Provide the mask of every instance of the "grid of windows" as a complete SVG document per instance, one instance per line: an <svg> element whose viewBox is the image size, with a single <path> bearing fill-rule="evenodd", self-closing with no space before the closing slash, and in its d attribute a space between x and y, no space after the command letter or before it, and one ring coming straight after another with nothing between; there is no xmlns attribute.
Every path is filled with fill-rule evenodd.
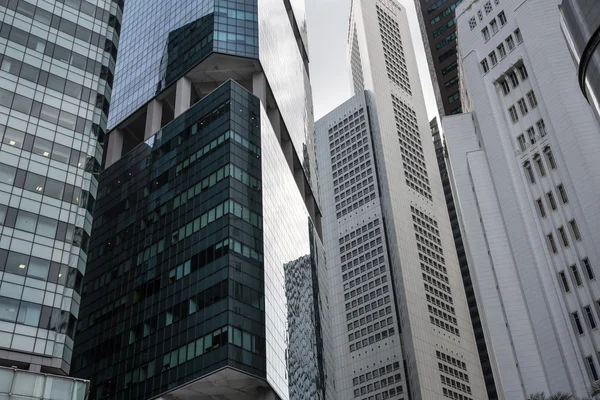
<svg viewBox="0 0 600 400"><path fill-rule="evenodd" d="M378 6L376 6L384 54L384 58L389 79L408 93L411 94L411 89L409 81L401 37L400 30L396 21L383 10Z"/></svg>
<svg viewBox="0 0 600 400"><path fill-rule="evenodd" d="M394 362L383 367L375 368L370 372L364 373L353 378L353 391L354 397L361 400L380 399L388 399L403 393L402 380L402 375L400 371L400 362Z"/></svg>
<svg viewBox="0 0 600 400"><path fill-rule="evenodd" d="M472 393L471 387L468 385L469 381L469 377L467 373L467 369L465 363L445 353L436 350L436 354L438 359L438 368L441 373L440 378L443 385L443 392L445 397L455 399L471 400L473 398L469 397ZM455 392L456 389L460 392Z"/></svg>
<svg viewBox="0 0 600 400"><path fill-rule="evenodd" d="M354 88L354 92L358 93L364 90L364 81L361 60L360 52L356 28L354 26L353 33L352 45L351 54L351 70Z"/></svg>
<svg viewBox="0 0 600 400"><path fill-rule="evenodd" d="M406 184L412 189L426 198L432 201L431 189L430 189L424 154L415 111L411 106L392 94L392 100L403 163Z"/></svg>

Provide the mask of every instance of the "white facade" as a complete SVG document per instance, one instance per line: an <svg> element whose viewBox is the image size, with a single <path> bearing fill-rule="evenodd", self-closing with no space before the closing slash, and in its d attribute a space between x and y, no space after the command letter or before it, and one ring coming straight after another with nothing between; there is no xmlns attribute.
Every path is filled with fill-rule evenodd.
<svg viewBox="0 0 600 400"><path fill-rule="evenodd" d="M377 392L368 392L368 377L387 362L400 361L399 372L403 392L392 399L415 399L487 399L463 286L424 102L405 9L392 0L354 0L352 6L348 42L355 97L316 123L317 153L325 245L329 275L333 322L332 326L338 367L336 385L340 398L377 399ZM370 282L369 262L360 258L365 247L351 235L359 229L368 233L380 225L381 248L383 265L378 267L392 289L391 304L393 329L385 340L369 342L369 324L358 326L368 334L357 349L354 320L347 310L354 312L353 302L361 298L358 293L353 294L350 282ZM373 189L363 186L364 178L371 185L370 177L375 177ZM366 136L356 135L356 117L360 130L366 129ZM352 254L352 271L348 270L348 254ZM361 110L365 115L366 126L362 127ZM360 392L366 384L366 393Z"/></svg>
<svg viewBox="0 0 600 400"><path fill-rule="evenodd" d="M596 277L599 273L600 215L600 130L577 85L575 68L560 29L558 0L468 0L457 8L459 56L468 114L444 117L443 126L448 145L462 231L485 328L491 358L496 360L495 377L497 386L507 399L519 399L538 391L571 393L578 397L586 397L588 387L600 374L598 361L600 289Z"/></svg>

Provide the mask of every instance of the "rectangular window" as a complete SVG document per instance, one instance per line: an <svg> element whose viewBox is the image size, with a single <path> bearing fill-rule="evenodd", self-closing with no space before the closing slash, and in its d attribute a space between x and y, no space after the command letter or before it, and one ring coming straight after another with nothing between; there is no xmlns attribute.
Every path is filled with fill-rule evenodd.
<svg viewBox="0 0 600 400"><path fill-rule="evenodd" d="M582 280L577 267L574 263L570 268L573 275L573 278L577 286L582 286Z"/></svg>
<svg viewBox="0 0 600 400"><path fill-rule="evenodd" d="M551 233L547 235L548 240L550 248L552 252L553 253L557 253L557 249L553 236L553 234Z"/></svg>
<svg viewBox="0 0 600 400"><path fill-rule="evenodd" d="M575 220L572 220L568 223L570 224L573 235L574 236L576 240L581 240L581 237L580 232L578 228L578 226Z"/></svg>
<svg viewBox="0 0 600 400"><path fill-rule="evenodd" d="M521 77L522 82L528 78L528 73L526 68L523 64L518 67Z"/></svg>
<svg viewBox="0 0 600 400"><path fill-rule="evenodd" d="M566 293L570 292L570 289L566 274L565 273L564 271L560 271L559 274L560 280L562 284L563 288Z"/></svg>
<svg viewBox="0 0 600 400"><path fill-rule="evenodd" d="M536 157L535 160L538 170L541 176L545 176L546 174L545 169L543 165L541 157Z"/></svg>
<svg viewBox="0 0 600 400"><path fill-rule="evenodd" d="M584 334L583 325L582 325L579 317L578 312L573 312L572 315L574 326L576 331L581 335L583 335Z"/></svg>
<svg viewBox="0 0 600 400"><path fill-rule="evenodd" d="M492 51L489 55L489 56L492 66L496 65L498 61L497 58L495 51Z"/></svg>
<svg viewBox="0 0 600 400"><path fill-rule="evenodd" d="M497 33L498 31L498 24L495 18L490 21L490 26L493 34Z"/></svg>
<svg viewBox="0 0 600 400"><path fill-rule="evenodd" d="M582 258L582 263L586 271L586 273L589 279L591 280L595 279L595 275L588 258L587 257L583 259Z"/></svg>
<svg viewBox="0 0 600 400"><path fill-rule="evenodd" d="M490 35L488 27L487 26L482 29L482 33L484 38L484 42L485 40L486 42L490 39Z"/></svg>
<svg viewBox="0 0 600 400"><path fill-rule="evenodd" d="M568 203L568 198L564 186L561 184L557 186L557 189L560 195L561 199L563 203Z"/></svg>
<svg viewBox="0 0 600 400"><path fill-rule="evenodd" d="M536 201L540 215L541 217L545 217L546 215L542 199L540 198L539 197Z"/></svg>
<svg viewBox="0 0 600 400"><path fill-rule="evenodd" d="M596 329L597 326L595 320L591 307L589 305L584 307L585 312L591 329Z"/></svg>
<svg viewBox="0 0 600 400"><path fill-rule="evenodd" d="M518 136L518 139L519 147L521 151L525 151L526 149L526 140L524 135L522 134Z"/></svg>
<svg viewBox="0 0 600 400"><path fill-rule="evenodd" d="M510 86L508 82L504 79L501 82L500 80L500 85L502 89L503 93L505 96L509 94L510 92Z"/></svg>
<svg viewBox="0 0 600 400"><path fill-rule="evenodd" d="M527 162L524 166L526 173L527 177L528 176L530 183L535 184L535 177L533 173L533 171L530 164L528 163Z"/></svg>
<svg viewBox="0 0 600 400"><path fill-rule="evenodd" d="M547 197L550 204L552 210L556 210L557 208L557 206L552 192L551 191L547 193Z"/></svg>
<svg viewBox="0 0 600 400"><path fill-rule="evenodd" d="M538 105L536 97L534 92L532 90L527 93L527 97L530 105L532 109L534 108Z"/></svg>
<svg viewBox="0 0 600 400"><path fill-rule="evenodd" d="M515 47L514 39L513 39L512 35L509 35L506 39L505 41L509 49L509 51L514 49Z"/></svg>
<svg viewBox="0 0 600 400"><path fill-rule="evenodd" d="M523 39L522 35L519 28L514 31L515 38L516 36L517 43L522 43Z"/></svg>
<svg viewBox="0 0 600 400"><path fill-rule="evenodd" d="M522 98L518 100L518 104L522 115L524 116L528 113L528 109L525 101L524 98Z"/></svg>
<svg viewBox="0 0 600 400"><path fill-rule="evenodd" d="M500 22L500 25L503 26L507 23L507 19L505 14L504 11L503 11L498 14L498 18Z"/></svg>
<svg viewBox="0 0 600 400"><path fill-rule="evenodd" d="M512 121L514 123L516 123L519 119L515 106L511 106L508 110Z"/></svg>
<svg viewBox="0 0 600 400"><path fill-rule="evenodd" d="M519 81L517 76L515 72L510 72L508 75L511 81L513 88L515 88L519 85Z"/></svg>
<svg viewBox="0 0 600 400"><path fill-rule="evenodd" d="M532 145L536 143L536 140L535 131L532 126L531 128L528 128L526 132L527 132L528 137Z"/></svg>
<svg viewBox="0 0 600 400"><path fill-rule="evenodd" d="M593 359L591 356L587 356L586 359L588 365L589 371L591 376L594 381L597 381L599 378Z"/></svg>
<svg viewBox="0 0 600 400"><path fill-rule="evenodd" d="M500 58L504 58L506 55L506 50L503 43L502 43L497 47L498 53L499 51Z"/></svg>
<svg viewBox="0 0 600 400"><path fill-rule="evenodd" d="M547 134L545 124L543 120L539 120L536 124L541 137L547 136L545 135Z"/></svg>
<svg viewBox="0 0 600 400"><path fill-rule="evenodd" d="M558 228L558 231L562 241L564 247L568 247L569 245L569 243L567 235L565 230L562 226Z"/></svg>
<svg viewBox="0 0 600 400"><path fill-rule="evenodd" d="M487 57L486 59L483 59L480 64L481 64L483 72L486 73L489 71L489 66L487 61Z"/></svg>

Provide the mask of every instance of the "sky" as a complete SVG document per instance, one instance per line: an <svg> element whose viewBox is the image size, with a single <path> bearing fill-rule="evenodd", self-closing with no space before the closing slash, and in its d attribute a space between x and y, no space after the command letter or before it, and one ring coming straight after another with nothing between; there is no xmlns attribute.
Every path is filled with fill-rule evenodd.
<svg viewBox="0 0 600 400"><path fill-rule="evenodd" d="M312 85L315 121L325 115L349 98L351 94L350 79L346 40L351 0L306 0L306 7L309 48L310 74ZM406 8L409 18L409 24L415 51L429 119L437 115L437 109L416 13L414 0L396 0Z"/></svg>

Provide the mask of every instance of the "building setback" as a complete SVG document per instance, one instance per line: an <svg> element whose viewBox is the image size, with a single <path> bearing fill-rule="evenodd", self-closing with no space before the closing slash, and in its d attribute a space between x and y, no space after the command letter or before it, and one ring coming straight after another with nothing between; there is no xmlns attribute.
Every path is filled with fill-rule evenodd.
<svg viewBox="0 0 600 400"><path fill-rule="evenodd" d="M97 193L97 176L102 158L102 143L105 136L123 4L117 1L46 1L28 2L20 1L0 1L0 365L14 369L2 369L0 392L27 398L84 398L88 385L84 382L50 375L66 375L70 373L75 327L80 309L82 282L89 256L88 245L93 219L91 213Z"/></svg>
<svg viewBox="0 0 600 400"><path fill-rule="evenodd" d="M197 0L172 6L159 1L130 0L125 9L121 39L122 51L115 82L115 96L104 169L100 177L89 263L75 353L75 374L91 380L91 398L138 399L214 396L225 399L330 399L333 392L326 280L319 272L324 267L319 206L316 202L312 112L303 6L302 2Z"/></svg>
<svg viewBox="0 0 600 400"><path fill-rule="evenodd" d="M598 354L600 338L597 330L600 294L597 277L600 260L598 254L600 190L599 127L577 84L575 67L561 31L558 0L496 0L483 2L470 0L462 3L456 11L464 105L469 113L443 118L461 229L491 358L495 359L494 374L499 393L508 399L525 397L538 391L547 393L566 392L585 399L589 386L599 378Z"/></svg>
<svg viewBox="0 0 600 400"><path fill-rule="evenodd" d="M332 310L332 331L336 352L336 388L340 398L368 399L379 396L394 399L430 399L445 398L482 399L487 398L443 193L427 118L405 9L396 2L387 0L356 0L352 3L348 40L354 97L317 123L316 135L323 218L323 226Z"/></svg>

